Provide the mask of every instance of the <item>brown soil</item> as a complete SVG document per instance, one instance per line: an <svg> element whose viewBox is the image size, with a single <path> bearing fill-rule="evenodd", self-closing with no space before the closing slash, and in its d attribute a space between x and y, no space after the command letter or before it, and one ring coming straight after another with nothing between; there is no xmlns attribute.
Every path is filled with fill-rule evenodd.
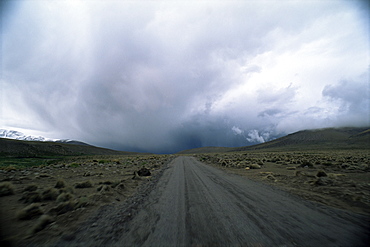
<svg viewBox="0 0 370 247"><path fill-rule="evenodd" d="M198 159L206 163L217 167L229 172L238 174L259 181L279 187L289 192L297 195L309 200L361 214L370 215L370 152L366 150L344 151L306 152L257 152L206 154L201 154L197 155ZM260 169L252 169L256 164L260 166Z"/></svg>
<svg viewBox="0 0 370 247"><path fill-rule="evenodd" d="M100 208L105 205L114 205L124 201L135 193L140 185L152 179L160 170L163 165L168 163L170 156L146 156L114 156L109 159L102 160L94 159L79 159L79 162L51 165L47 166L18 169L11 168L0 170L0 206L1 238L2 244L23 245L48 245L52 243L62 235L67 235L75 231L77 227ZM140 170L146 171L145 176L140 176Z"/></svg>

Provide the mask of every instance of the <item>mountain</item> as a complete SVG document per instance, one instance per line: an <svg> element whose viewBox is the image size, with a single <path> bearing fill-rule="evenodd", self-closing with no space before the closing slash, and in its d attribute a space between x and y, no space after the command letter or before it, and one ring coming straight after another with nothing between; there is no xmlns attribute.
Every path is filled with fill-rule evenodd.
<svg viewBox="0 0 370 247"><path fill-rule="evenodd" d="M181 151L179 154L202 153L227 152L249 151L254 150L279 151L289 151L312 150L322 150L345 149L370 149L370 131L369 127L359 128L346 127L344 128L328 128L324 129L302 130L268 142L250 146L232 148L222 147L205 147Z"/></svg>
<svg viewBox="0 0 370 247"><path fill-rule="evenodd" d="M346 127L342 128L331 128L307 130L302 130L268 142L256 145L238 148L233 148L232 151L263 150L267 149L272 150L285 150L289 151L300 150L319 150L342 149L363 149L370 148L370 131L369 127L359 128Z"/></svg>
<svg viewBox="0 0 370 247"><path fill-rule="evenodd" d="M0 157L30 157L53 156L78 155L117 155L138 154L133 152L117 151L93 146L83 142L66 139L49 139L42 137L28 136L19 131L0 129Z"/></svg>
<svg viewBox="0 0 370 247"><path fill-rule="evenodd" d="M70 144L81 145L88 145L89 147L89 144L82 142L73 140L65 139L49 139L41 136L35 137L37 136L28 136L24 134L21 132L12 130L0 129L0 138L5 138L18 140L31 141L44 141L53 142Z"/></svg>
<svg viewBox="0 0 370 247"><path fill-rule="evenodd" d="M87 145L71 144L58 142L36 141L29 141L10 139L4 138L0 138L0 157L20 157L24 158L29 157L59 156L66 156L89 155L123 155L136 154L138 153L119 151L113 150Z"/></svg>
<svg viewBox="0 0 370 247"><path fill-rule="evenodd" d="M19 140L36 141L46 141L47 139L43 137L39 136L40 137L31 136L27 136L21 132L12 130L0 129L0 138L6 138Z"/></svg>

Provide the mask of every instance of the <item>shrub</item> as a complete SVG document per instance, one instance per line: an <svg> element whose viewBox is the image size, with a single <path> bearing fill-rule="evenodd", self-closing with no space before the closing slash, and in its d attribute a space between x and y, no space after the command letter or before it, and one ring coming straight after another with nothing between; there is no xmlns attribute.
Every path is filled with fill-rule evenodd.
<svg viewBox="0 0 370 247"><path fill-rule="evenodd" d="M75 207L77 208L86 207L90 205L91 204L89 199L86 197L83 197L76 199L75 203Z"/></svg>
<svg viewBox="0 0 370 247"><path fill-rule="evenodd" d="M0 184L0 197L9 195L13 195L14 193L14 188L12 183L8 182L3 182L1 183Z"/></svg>
<svg viewBox="0 0 370 247"><path fill-rule="evenodd" d="M75 168L80 166L81 165L77 163L76 163L69 164L69 167L71 167Z"/></svg>
<svg viewBox="0 0 370 247"><path fill-rule="evenodd" d="M9 172L12 171L16 171L17 169L15 166L11 165L6 167L5 166L4 170Z"/></svg>
<svg viewBox="0 0 370 247"><path fill-rule="evenodd" d="M65 183L64 180L59 179L56 184L55 187L56 188L60 188L58 189L63 188L65 187Z"/></svg>
<svg viewBox="0 0 370 247"><path fill-rule="evenodd" d="M117 190L124 190L125 188L125 186L122 182L118 184L115 188Z"/></svg>
<svg viewBox="0 0 370 247"><path fill-rule="evenodd" d="M250 169L261 169L261 166L257 164L251 164L249 165Z"/></svg>
<svg viewBox="0 0 370 247"><path fill-rule="evenodd" d="M332 179L336 179L347 176L344 174L335 174L331 173L327 175L329 176L328 177Z"/></svg>
<svg viewBox="0 0 370 247"><path fill-rule="evenodd" d="M57 202L63 202L68 201L73 198L73 197L74 196L69 193L61 193L56 199Z"/></svg>
<svg viewBox="0 0 370 247"><path fill-rule="evenodd" d="M328 176L326 172L322 170L321 170L317 172L316 176L319 177L327 177Z"/></svg>
<svg viewBox="0 0 370 247"><path fill-rule="evenodd" d="M48 215L42 215L38 220L36 224L31 230L31 234L37 233L38 232L44 229L46 226L54 221L52 217Z"/></svg>
<svg viewBox="0 0 370 247"><path fill-rule="evenodd" d="M25 203L29 203L40 202L42 201L42 198L39 192L33 191L34 192L29 192L24 194L21 198Z"/></svg>
<svg viewBox="0 0 370 247"><path fill-rule="evenodd" d="M62 202L57 205L57 206L52 208L49 212L55 214L59 215L62 214L66 213L66 212L74 210L76 207L76 203L69 201L65 202Z"/></svg>
<svg viewBox="0 0 370 247"><path fill-rule="evenodd" d="M75 184L75 188L89 188L93 187L92 182L89 180L86 181L78 183Z"/></svg>
<svg viewBox="0 0 370 247"><path fill-rule="evenodd" d="M151 176L151 173L149 169L145 168L141 168L138 172L137 170L137 174L140 176Z"/></svg>
<svg viewBox="0 0 370 247"><path fill-rule="evenodd" d="M20 220L28 220L34 218L39 215L42 215L43 213L42 209L41 209L39 204L33 203L32 204L24 208L20 211L18 212L17 217Z"/></svg>
<svg viewBox="0 0 370 247"><path fill-rule="evenodd" d="M313 183L316 185L320 186L324 186L333 185L334 184L334 180L328 177L320 177Z"/></svg>
<svg viewBox="0 0 370 247"><path fill-rule="evenodd" d="M334 164L330 162L323 162L322 165L327 166L331 166Z"/></svg>
<svg viewBox="0 0 370 247"><path fill-rule="evenodd" d="M32 185L28 185L24 190L25 191L30 191L28 192L36 191L38 187L38 186L34 184L30 184Z"/></svg>
<svg viewBox="0 0 370 247"><path fill-rule="evenodd" d="M99 160L98 163L103 164L111 162L108 160Z"/></svg>
<svg viewBox="0 0 370 247"><path fill-rule="evenodd" d="M264 178L270 180L271 180L275 182L278 180L271 174L268 175Z"/></svg>
<svg viewBox="0 0 370 247"><path fill-rule="evenodd" d="M63 193L67 193L74 194L74 189L71 187L67 187L59 189L59 194Z"/></svg>
<svg viewBox="0 0 370 247"><path fill-rule="evenodd" d="M114 188L120 184L122 182L120 181L115 181L110 185L113 189Z"/></svg>
<svg viewBox="0 0 370 247"><path fill-rule="evenodd" d="M110 187L106 185L100 185L97 189L97 191L103 192L110 191Z"/></svg>
<svg viewBox="0 0 370 247"><path fill-rule="evenodd" d="M313 167L313 164L310 162L306 160L304 160L300 166L302 167L306 167L311 168Z"/></svg>
<svg viewBox="0 0 370 247"><path fill-rule="evenodd" d="M48 188L50 189L46 189L42 194L42 200L53 200L57 199L58 195L59 195L59 191L54 188Z"/></svg>
<svg viewBox="0 0 370 247"><path fill-rule="evenodd" d="M113 184L113 182L108 180L107 181L101 182L98 183L101 184L109 185Z"/></svg>
<svg viewBox="0 0 370 247"><path fill-rule="evenodd" d="M295 176L306 176L307 175L306 172L300 171L296 171L295 174Z"/></svg>

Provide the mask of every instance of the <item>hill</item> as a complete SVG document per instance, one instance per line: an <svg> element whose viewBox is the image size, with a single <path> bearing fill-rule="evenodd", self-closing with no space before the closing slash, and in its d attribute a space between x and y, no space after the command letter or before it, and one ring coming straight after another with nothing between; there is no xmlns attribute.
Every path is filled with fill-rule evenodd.
<svg viewBox="0 0 370 247"><path fill-rule="evenodd" d="M219 147L211 147L186 150L179 152L179 154L202 153L227 152L232 152L256 150L284 151L307 150L320 150L343 149L370 149L370 127L358 128L344 127L346 128L331 128L307 130L299 131L277 139L256 145L233 148Z"/></svg>
<svg viewBox="0 0 370 247"><path fill-rule="evenodd" d="M234 148L232 151L259 150L264 149L289 151L300 150L319 150L342 149L363 149L370 148L370 133L369 128L351 128L347 127L345 128L331 128L321 129L305 130L293 133L275 140L257 145L238 148Z"/></svg>
<svg viewBox="0 0 370 247"><path fill-rule="evenodd" d="M88 155L120 155L135 154L137 153L118 151L112 150L93 146L82 143L75 142L69 143L48 142L40 141L28 141L16 140L12 139L0 138L0 156L5 157L30 157L53 156L65 156Z"/></svg>

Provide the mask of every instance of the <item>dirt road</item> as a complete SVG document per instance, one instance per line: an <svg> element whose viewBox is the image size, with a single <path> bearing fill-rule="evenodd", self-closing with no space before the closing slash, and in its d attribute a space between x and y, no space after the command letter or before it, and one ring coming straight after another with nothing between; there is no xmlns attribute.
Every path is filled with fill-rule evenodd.
<svg viewBox="0 0 370 247"><path fill-rule="evenodd" d="M369 221L364 217L309 202L281 191L273 187L261 184L236 175L228 174L220 170L203 164L192 157L178 157L172 161L164 171L158 182L152 184L153 188L148 189L141 196L139 201L131 201L129 204L106 208L77 232L72 235L65 236L57 245L90 246L108 245L113 246L367 246Z"/></svg>

